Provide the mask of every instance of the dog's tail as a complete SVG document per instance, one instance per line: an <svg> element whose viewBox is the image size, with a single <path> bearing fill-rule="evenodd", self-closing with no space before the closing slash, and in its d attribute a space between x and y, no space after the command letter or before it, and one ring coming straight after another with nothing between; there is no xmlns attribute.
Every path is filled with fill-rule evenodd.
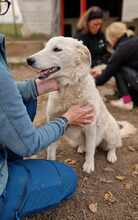
<svg viewBox="0 0 138 220"><path fill-rule="evenodd" d="M135 134L137 130L135 126L130 123L126 121L117 121L120 128L121 137L123 138L130 137L130 136Z"/></svg>

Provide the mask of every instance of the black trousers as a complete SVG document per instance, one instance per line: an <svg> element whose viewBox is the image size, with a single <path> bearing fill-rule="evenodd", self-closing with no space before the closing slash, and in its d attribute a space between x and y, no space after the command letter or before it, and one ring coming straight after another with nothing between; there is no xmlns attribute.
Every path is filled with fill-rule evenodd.
<svg viewBox="0 0 138 220"><path fill-rule="evenodd" d="M134 104L138 106L138 91L135 90L130 80L131 77L129 76L131 75L133 70L131 68L123 67L119 72L114 75L116 82L117 87L119 95L119 97L130 95L131 96L134 103Z"/></svg>

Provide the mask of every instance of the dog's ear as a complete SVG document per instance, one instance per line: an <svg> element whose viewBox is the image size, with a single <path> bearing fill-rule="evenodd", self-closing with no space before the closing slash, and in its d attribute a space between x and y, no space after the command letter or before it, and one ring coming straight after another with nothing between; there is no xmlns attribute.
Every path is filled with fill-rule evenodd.
<svg viewBox="0 0 138 220"><path fill-rule="evenodd" d="M82 42L78 42L80 43L77 45L76 44L77 53L79 54L77 62L78 62L78 65L82 63L86 63L90 65L91 65L92 60L91 59L91 55L87 47L82 44Z"/></svg>

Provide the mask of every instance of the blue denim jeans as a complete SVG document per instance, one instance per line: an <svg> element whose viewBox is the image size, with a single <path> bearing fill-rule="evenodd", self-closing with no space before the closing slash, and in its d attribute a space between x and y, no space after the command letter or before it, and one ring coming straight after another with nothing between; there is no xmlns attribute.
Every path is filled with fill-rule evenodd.
<svg viewBox="0 0 138 220"><path fill-rule="evenodd" d="M9 174L8 182L5 190L3 194L0 198L0 220L18 220L27 215L32 214L38 213L42 211L46 211L48 208L57 206L60 202L68 198L76 191L77 183L77 177L73 169L66 165L55 161L41 160L35 160L27 159L29 160L24 160L11 152L9 152L9 158L8 162ZM33 120L36 110L36 102L27 103L27 110Z"/></svg>

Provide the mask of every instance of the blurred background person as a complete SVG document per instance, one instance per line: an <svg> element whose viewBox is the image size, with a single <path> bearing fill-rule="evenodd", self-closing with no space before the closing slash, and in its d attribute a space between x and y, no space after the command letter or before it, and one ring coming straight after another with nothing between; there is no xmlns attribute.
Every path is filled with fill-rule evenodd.
<svg viewBox="0 0 138 220"><path fill-rule="evenodd" d="M89 8L86 12L79 20L77 25L77 29L76 33L74 37L78 39L79 40L83 41L84 45L87 46L91 54L92 58L92 67L106 63L109 56L109 52L107 50L107 46L105 38L105 36L102 30L103 18L103 13L102 9L96 6L92 6L94 7Z"/></svg>
<svg viewBox="0 0 138 220"><path fill-rule="evenodd" d="M111 101L111 105L117 107L124 109L129 110L133 109L133 105L138 103L138 69L138 37L133 37L132 34L130 36L130 32L125 24L121 22L115 22L113 23L107 27L106 32L106 38L114 52L113 53L110 59L106 69L100 73L99 71L92 71L92 73L95 78L96 84L97 86L102 85L108 81L113 75L114 77L116 82L116 86L119 94L119 98L120 99Z"/></svg>

